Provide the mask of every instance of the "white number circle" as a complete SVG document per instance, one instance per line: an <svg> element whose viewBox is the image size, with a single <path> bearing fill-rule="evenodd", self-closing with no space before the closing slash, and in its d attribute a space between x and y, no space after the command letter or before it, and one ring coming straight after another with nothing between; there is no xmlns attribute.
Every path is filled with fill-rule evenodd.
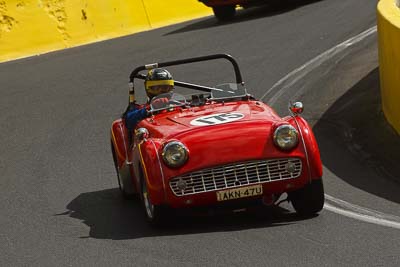
<svg viewBox="0 0 400 267"><path fill-rule="evenodd" d="M191 121L190 124L196 126L205 126L214 125L232 122L243 118L244 116L243 114L239 113L217 113L219 114L214 114L197 118Z"/></svg>

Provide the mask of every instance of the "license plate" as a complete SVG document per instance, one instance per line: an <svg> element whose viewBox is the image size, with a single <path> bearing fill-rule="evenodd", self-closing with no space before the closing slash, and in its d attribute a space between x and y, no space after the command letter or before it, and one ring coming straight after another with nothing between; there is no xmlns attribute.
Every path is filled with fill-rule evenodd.
<svg viewBox="0 0 400 267"><path fill-rule="evenodd" d="M261 184L257 184L259 185L256 185L244 187L233 189L225 190L216 192L218 201L223 201L241 198L249 197L253 196L262 195L263 192Z"/></svg>

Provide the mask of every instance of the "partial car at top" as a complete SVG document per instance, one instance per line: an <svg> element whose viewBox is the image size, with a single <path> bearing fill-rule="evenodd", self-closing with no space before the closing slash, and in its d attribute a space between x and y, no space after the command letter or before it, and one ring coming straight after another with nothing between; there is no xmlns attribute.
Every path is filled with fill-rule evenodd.
<svg viewBox="0 0 400 267"><path fill-rule="evenodd" d="M268 3L272 1L273 0L198 0L207 6L212 8L215 16L218 20L222 21L226 21L232 19L235 15L236 11L236 7L240 6L241 7L246 7L258 5L263 5Z"/></svg>
<svg viewBox="0 0 400 267"><path fill-rule="evenodd" d="M141 72L154 68L207 62L217 60L227 60L232 66L234 75L231 81L214 86L208 86L175 80L175 89L171 92L154 97L150 103L144 104L147 108L149 116L138 123L134 131L128 131L124 117L118 118L111 125L111 147L121 193L127 198L137 195L141 201L148 221L153 224L163 223L170 210L223 207L227 207L232 210L244 209L253 205L274 205L284 193L295 209L301 215L313 215L322 210L324 202L324 191L322 179L322 166L318 146L311 128L304 118L300 116L304 106L299 102L290 104L288 116L280 117L271 107L249 94L244 84L238 63L234 58L226 53L137 66L130 75L130 106L135 101L134 94L135 82L146 77ZM180 94L180 88L194 90L191 94ZM209 80L210 74L198 73L204 76L204 80ZM159 98L168 99L160 104Z"/></svg>

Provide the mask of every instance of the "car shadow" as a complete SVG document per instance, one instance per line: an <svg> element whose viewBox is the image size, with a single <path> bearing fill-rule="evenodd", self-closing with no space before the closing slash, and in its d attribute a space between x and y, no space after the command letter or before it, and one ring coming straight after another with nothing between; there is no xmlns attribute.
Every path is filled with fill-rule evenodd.
<svg viewBox="0 0 400 267"><path fill-rule="evenodd" d="M133 239L145 237L177 235L210 232L222 232L239 231L244 229L274 227L295 223L299 221L310 219L311 218L299 217L296 213L280 207L266 208L262 213L247 213L201 216L197 215L187 216L178 215L172 216L166 221L166 225L162 227L152 227L147 223L139 200L124 200L120 195L119 189L108 189L106 190L83 193L71 201L67 206L67 211L56 215L59 216L68 216L80 220L85 224L90 227L89 235L80 238L114 239L113 240Z"/></svg>
<svg viewBox="0 0 400 267"><path fill-rule="evenodd" d="M320 147L322 161L327 168L338 177L353 186L396 203L400 203L400 195L398 191L400 187L400 152L400 137L387 122L382 111L379 78L379 69L375 68L342 96L327 110L313 128Z"/></svg>
<svg viewBox="0 0 400 267"><path fill-rule="evenodd" d="M272 4L269 2L263 5L258 6L244 9L237 10L237 12L235 16L232 20L223 22L219 21L213 16L191 24L165 34L165 35L169 35L187 32L203 29L222 26L224 25L231 24L239 23L251 20L253 20L265 17L270 17L274 16L291 11L298 8L317 2L324 1L322 0L292 0L282 1L276 0Z"/></svg>

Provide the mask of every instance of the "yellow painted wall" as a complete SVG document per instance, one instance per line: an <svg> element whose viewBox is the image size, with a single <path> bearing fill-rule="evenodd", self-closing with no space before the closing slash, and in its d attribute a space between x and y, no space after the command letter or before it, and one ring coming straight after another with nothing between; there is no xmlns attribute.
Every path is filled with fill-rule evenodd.
<svg viewBox="0 0 400 267"><path fill-rule="evenodd" d="M0 0L0 62L61 49L130 34L142 31L212 14L210 9L195 0L72 0Z"/></svg>
<svg viewBox="0 0 400 267"><path fill-rule="evenodd" d="M212 10L196 0L175 0L171 1L165 0L144 0L143 2L147 12L152 27L158 27L167 25L192 19L192 18L204 16L208 15L212 15Z"/></svg>
<svg viewBox="0 0 400 267"><path fill-rule="evenodd" d="M383 111L388 122L393 126L396 131L400 134L400 54L400 10L397 4L396 0L380 0L377 7L378 29L379 55L382 104Z"/></svg>

